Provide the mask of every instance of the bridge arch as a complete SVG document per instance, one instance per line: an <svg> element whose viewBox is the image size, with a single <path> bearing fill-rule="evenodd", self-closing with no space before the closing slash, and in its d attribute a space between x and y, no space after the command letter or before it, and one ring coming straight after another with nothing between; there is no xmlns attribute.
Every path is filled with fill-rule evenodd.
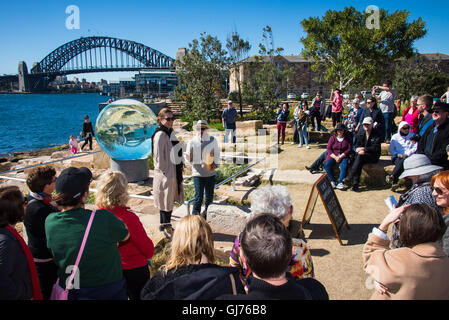
<svg viewBox="0 0 449 320"><path fill-rule="evenodd" d="M94 36L79 39L69 42L59 47L50 53L31 69L31 74L38 75L46 74L49 75L58 75L76 73L114 71L132 71L146 68L169 69L174 69L174 59L156 50L142 44L132 41L110 37ZM139 62L141 66L123 66L123 60L121 66L118 65L117 56L118 51L125 54ZM81 56L81 67L71 68L68 63L79 56ZM115 52L115 68L113 62L113 49ZM83 65L83 54L85 54L85 65ZM102 54L101 48L104 48L104 57ZM90 64L88 54L86 53L90 51ZM103 66L102 57L106 60ZM99 51L99 60L97 54L97 48ZM108 57L111 64L108 66ZM100 65L97 63L100 59ZM92 54L93 50L94 56Z"/></svg>

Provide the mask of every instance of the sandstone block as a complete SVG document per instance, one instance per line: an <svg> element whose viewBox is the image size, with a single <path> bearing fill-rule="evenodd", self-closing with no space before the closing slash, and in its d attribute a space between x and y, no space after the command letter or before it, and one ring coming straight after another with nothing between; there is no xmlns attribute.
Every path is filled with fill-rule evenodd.
<svg viewBox="0 0 449 320"><path fill-rule="evenodd" d="M248 121L236 122L236 135L241 136L243 136L258 135L258 131L259 129L263 129L263 122L260 120L252 120Z"/></svg>

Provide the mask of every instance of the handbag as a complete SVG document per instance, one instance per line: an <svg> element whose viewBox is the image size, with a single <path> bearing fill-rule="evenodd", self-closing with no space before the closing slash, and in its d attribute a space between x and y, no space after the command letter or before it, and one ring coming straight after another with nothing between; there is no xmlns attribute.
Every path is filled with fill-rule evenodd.
<svg viewBox="0 0 449 320"><path fill-rule="evenodd" d="M74 267L72 270L70 277L65 289L61 288L59 285L59 277L53 286L50 298L50 300L68 300L68 292L72 287L75 274L78 269L78 267L87 239L93 220L96 210L94 210L91 214L82 242Z"/></svg>

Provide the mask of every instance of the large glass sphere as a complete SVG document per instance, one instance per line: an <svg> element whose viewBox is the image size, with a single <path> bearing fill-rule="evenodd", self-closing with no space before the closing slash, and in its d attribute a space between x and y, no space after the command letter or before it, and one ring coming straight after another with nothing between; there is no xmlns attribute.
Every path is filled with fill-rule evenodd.
<svg viewBox="0 0 449 320"><path fill-rule="evenodd" d="M105 107L98 116L95 127L95 136L97 141L101 147L112 159L119 160L129 160L146 159L152 151L152 137L157 127L157 118L153 111L147 106L141 102L129 99L122 99L114 102Z"/></svg>

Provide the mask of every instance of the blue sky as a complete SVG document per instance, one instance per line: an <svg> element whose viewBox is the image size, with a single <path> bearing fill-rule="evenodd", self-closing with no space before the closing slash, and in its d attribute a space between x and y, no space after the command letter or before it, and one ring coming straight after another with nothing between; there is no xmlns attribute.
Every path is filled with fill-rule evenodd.
<svg viewBox="0 0 449 320"><path fill-rule="evenodd" d="M299 39L304 35L300 21L311 16L322 16L328 9L339 10L351 5L361 11L371 4L392 12L398 9L406 9L411 12L410 21L422 17L426 22L427 36L414 44L421 53L430 53L439 52L449 54L449 1L382 1L378 0L362 1L335 1L323 0L319 1L245 0L240 1L228 0L197 0L145 1L131 0L127 1L105 0L90 1L80 0L67 0L38 1L0 1L0 42L2 46L0 53L0 74L16 74L19 61L26 61L29 68L59 46L76 38L96 35L111 36L136 41L158 50L174 58L178 48L185 47L203 31L219 38L223 43L231 32L236 31L253 46L250 54L257 54L257 45L261 41L263 26L270 25L273 30L275 46L284 48L284 54L300 54L302 47ZM77 5L80 10L80 30L70 30L66 29L66 8L70 5ZM101 77L112 80L131 75L126 73L84 74L88 80L98 81Z"/></svg>

